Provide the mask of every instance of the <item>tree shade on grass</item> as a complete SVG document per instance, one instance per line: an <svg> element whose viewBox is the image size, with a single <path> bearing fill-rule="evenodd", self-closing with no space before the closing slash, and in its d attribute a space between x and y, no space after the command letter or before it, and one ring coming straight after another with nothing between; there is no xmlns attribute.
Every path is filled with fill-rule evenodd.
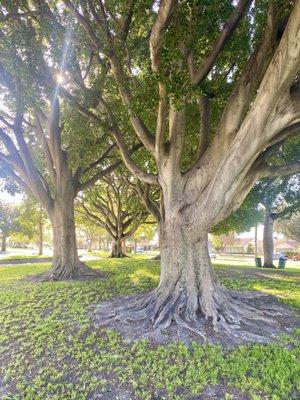
<svg viewBox="0 0 300 400"><path fill-rule="evenodd" d="M266 321L264 314L267 310L256 310L257 304L221 286L214 275L208 253L207 236L213 227L238 208L255 182L264 177L286 175L299 170L299 162L274 165L269 154L285 139L299 130L300 117L298 76L300 59L300 1L261 2L251 7L252 0L241 0L236 4L230 1L221 2L216 0L204 4L191 1L164 0L153 6L153 2L77 1L63 0L62 4L39 2L30 3L35 11L22 4L12 14L8 8L3 23L13 41L13 50L18 49L17 65L23 67L33 79L26 86L26 96L43 87L42 95L34 97L40 102L55 85L60 87L55 93L77 123L78 114L100 129L106 139L108 134L114 139L129 170L144 183L159 186L161 193L159 229L162 271L159 287L136 304L136 309L124 310L123 316L146 319L159 330L174 322L197 330L201 314L211 320L214 328L235 335L238 328L250 326L258 318ZM69 164L63 163L63 171L69 175L68 181L59 180L60 188L57 192L70 200L68 210L75 191ZM57 101L53 101L49 127L56 128L50 136L61 140L57 112ZM73 121L63 119L71 129L69 144L76 140L78 130ZM137 139L142 143L143 149L138 156L132 156L131 149ZM71 276L63 264L56 269L58 278ZM14 56L14 63L1 68L7 78L17 61ZM73 224L73 214L67 222L62 218L62 230ZM23 42L17 48L16 33L22 33ZM73 247L74 237L69 245L59 246L67 251ZM17 128L21 118L16 118L12 128ZM63 49L63 63L56 60ZM64 46L61 39L63 35L67 38Z"/></svg>
<svg viewBox="0 0 300 400"><path fill-rule="evenodd" d="M123 260L107 259L90 264L105 273L109 279L90 282L49 282L37 285L20 279L24 274L43 273L50 265L41 265L0 267L0 396L4 399L29 399L40 400L50 397L55 400L68 399L85 399L100 396L108 400L124 396L134 399L146 400L165 397L169 400L189 399L193 396L209 397L212 392L216 398L224 399L248 397L253 400L269 398L280 400L296 399L299 392L299 336L292 334L277 339L276 343L264 345L247 345L226 349L214 344L208 344L194 341L188 346L178 340L164 345L150 343L146 340L131 343L125 340L116 331L94 327L91 311L96 304L111 297L152 289L159 281L159 264L149 260L132 258ZM216 265L216 271L222 277L224 272L229 271L237 273L221 280L227 287L243 290L257 289L276 293L289 304L300 307L299 291L297 285L300 269L289 269L285 271L268 270L265 277L246 274L247 268Z"/></svg>

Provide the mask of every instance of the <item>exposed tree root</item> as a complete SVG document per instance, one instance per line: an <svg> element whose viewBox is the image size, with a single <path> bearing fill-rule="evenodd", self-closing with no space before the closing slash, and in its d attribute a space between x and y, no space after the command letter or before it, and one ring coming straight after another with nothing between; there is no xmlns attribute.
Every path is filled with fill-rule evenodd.
<svg viewBox="0 0 300 400"><path fill-rule="evenodd" d="M127 299L120 299L113 303L109 302L99 307L96 316L96 321L103 325L107 325L115 322L125 324L142 322L144 327L152 331L163 330L175 324L206 340L213 334L211 330L203 329L203 323L212 328L218 334L225 334L233 340L245 342L267 342L274 333L281 329L278 317L287 315L287 308L272 299L270 304L270 296L257 292L235 292L227 289L218 284L208 302L199 296L196 302L191 300L178 284L171 290L163 290L159 287L150 293L132 297L129 305ZM265 301L267 297L269 301Z"/></svg>
<svg viewBox="0 0 300 400"><path fill-rule="evenodd" d="M55 281L72 280L87 280L100 279L105 277L104 273L100 271L91 268L79 260L75 267L71 268L62 264L54 264L52 268L48 271L42 274L26 276L24 279L35 282Z"/></svg>
<svg viewBox="0 0 300 400"><path fill-rule="evenodd" d="M277 267L273 264L263 264L263 268L270 268L274 269Z"/></svg>
<svg viewBox="0 0 300 400"><path fill-rule="evenodd" d="M108 257L110 258L125 258L129 257L128 255L122 252L122 253L115 254L113 253Z"/></svg>

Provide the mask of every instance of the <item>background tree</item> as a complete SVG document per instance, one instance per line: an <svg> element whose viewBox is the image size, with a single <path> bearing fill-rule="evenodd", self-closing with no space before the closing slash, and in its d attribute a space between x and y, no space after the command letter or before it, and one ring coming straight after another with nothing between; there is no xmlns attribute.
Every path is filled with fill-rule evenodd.
<svg viewBox="0 0 300 400"><path fill-rule="evenodd" d="M134 243L134 252L137 252L137 246L139 242L139 241L143 240L152 241L154 237L157 232L157 223L155 219L151 215L147 217L147 218L137 229L133 235Z"/></svg>
<svg viewBox="0 0 300 400"><path fill-rule="evenodd" d="M264 206L265 210L264 233L263 237L264 267L274 267L273 262L274 244L273 239L274 221L278 219L287 218L292 215L295 211L299 209L300 205L299 193L300 189L300 174L290 176L274 178L269 178L261 181L254 189L257 192L260 199L260 203ZM294 137L283 143L277 144L278 150L278 155L277 160L273 159L274 164L280 164L288 162L295 162L299 159L300 149L300 137Z"/></svg>
<svg viewBox="0 0 300 400"><path fill-rule="evenodd" d="M136 311L129 309L130 317L146 318L156 327L167 327L173 320L196 331L199 312L212 319L214 327L231 333L244 322L251 320L251 312L243 296L234 294L224 288L216 281L208 254L207 235L219 222L239 208L254 183L263 178L290 174L300 169L300 163L274 165L268 155L271 147L300 129L299 85L295 83L300 65L300 2L261 2L250 8L251 0L240 0L235 6L231 1L202 3L191 1L161 0L158 7L152 7L152 3L136 2L121 4L112 1L86 2L63 0L64 5L81 26L85 39L107 63L112 75L102 84L101 112L110 125L110 131L119 147L125 164L136 177L146 183L160 186L162 197L159 230L161 257L161 277L159 287L139 302ZM151 158L133 160L129 153L131 131L140 139ZM195 143L198 118L200 122L199 145ZM257 311L252 317L264 319L262 311ZM122 309L119 314L126 318L128 314ZM288 17L288 23L283 25L282 20ZM117 98L115 88L120 92Z"/></svg>
<svg viewBox="0 0 300 400"><path fill-rule="evenodd" d="M111 256L112 258L126 257L126 250L125 246L126 240L132 236L147 217L148 213L142 205L140 201L139 197L128 181L130 178L120 173L116 174L111 174L102 179L101 184L96 184L93 188L86 192L83 198L80 202L80 207L78 211L83 212L88 219L106 230L113 242Z"/></svg>
<svg viewBox="0 0 300 400"><path fill-rule="evenodd" d="M86 240L86 249L89 253L93 250L93 246L97 243L99 250L101 250L102 244L103 239L107 236L107 234L106 230L102 227L96 224L88 218L83 214L79 212L76 212L76 229L84 233Z"/></svg>
<svg viewBox="0 0 300 400"><path fill-rule="evenodd" d="M287 176L263 179L255 185L239 209L234 213L218 224L213 228L212 232L216 234L226 234L230 232L240 233L260 223L264 224L263 244L264 258L264 267L274 267L273 262L274 245L273 238L274 220L281 218L288 217L300 207L299 201L300 179L299 174ZM282 143L278 143L269 150L269 157L273 165L282 165L282 163L296 163L299 157L300 151L300 139L298 135L297 137L292 137Z"/></svg>
<svg viewBox="0 0 300 400"><path fill-rule="evenodd" d="M9 2L1 6L0 52L1 56L0 67L1 105L0 114L1 168L7 176L28 192L32 193L50 218L53 232L53 269L41 279L76 279L84 275L95 276L99 274L85 266L79 259L77 254L74 215L74 199L79 191L86 188L121 164L113 155L115 145L108 138L105 124L95 126L95 121L91 121L89 110L94 100L93 94L94 88L85 89L90 67L85 65L84 60L90 56L73 50L77 44L70 19L62 17L63 25L57 15L53 14L46 2L36 2L36 11L31 10L31 2L17 2L12 8ZM79 104L77 97L83 99L83 106ZM81 54L82 68L78 58ZM93 73L88 81L92 82Z"/></svg>
<svg viewBox="0 0 300 400"><path fill-rule="evenodd" d="M265 210L265 216L263 237L264 267L273 268L274 245L273 238L274 224L275 220L290 216L300 207L299 194L298 196L300 180L295 177L287 178L267 179L260 183L257 189L261 192L261 202L264 206Z"/></svg>
<svg viewBox="0 0 300 400"><path fill-rule="evenodd" d="M288 237L299 242L300 242L300 211L293 213L289 218L285 218L278 221L279 222L279 226L282 232Z"/></svg>
<svg viewBox="0 0 300 400"><path fill-rule="evenodd" d="M0 201L0 221L1 243L1 250L2 252L6 252L6 241L8 236L13 233L18 231L19 230L19 226L17 221L18 217L18 212L17 207L9 204L3 201Z"/></svg>
<svg viewBox="0 0 300 400"><path fill-rule="evenodd" d="M43 255L43 245L46 234L45 230L49 225L49 221L47 218L47 216L41 207L37 202L34 197L30 196L26 196L23 200L19 206L18 204L18 210L19 214L17 219L19 227L19 232L23 237L27 237L27 241L34 241L38 246L38 255Z"/></svg>

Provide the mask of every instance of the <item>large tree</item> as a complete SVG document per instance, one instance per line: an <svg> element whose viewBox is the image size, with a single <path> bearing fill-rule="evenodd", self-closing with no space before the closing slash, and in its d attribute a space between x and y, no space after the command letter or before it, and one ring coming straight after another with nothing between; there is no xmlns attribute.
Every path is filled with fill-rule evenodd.
<svg viewBox="0 0 300 400"><path fill-rule="evenodd" d="M111 258L121 258L126 256L126 251L125 246L126 240L130 238L147 217L148 213L142 205L138 195L130 182L130 178L123 173L112 174L103 178L101 182L86 192L83 198L79 201L80 207L77 208L78 211L83 213L90 221L105 229L107 233L111 238L113 243L111 254Z"/></svg>
<svg viewBox="0 0 300 400"><path fill-rule="evenodd" d="M18 210L19 214L17 219L19 227L19 233L18 237L21 239L22 237L27 239L27 241L34 241L38 246L38 255L42 255L45 235L45 229L49 223L47 216L40 205L37 202L33 196L28 195L23 198L21 203L18 206Z"/></svg>
<svg viewBox="0 0 300 400"><path fill-rule="evenodd" d="M263 237L264 267L270 268L274 267L273 263L274 253L274 243L273 239L274 223L277 219L289 218L294 212L298 211L300 206L299 193L299 180L295 175L290 178L286 177L273 179L266 179L259 184L257 188L259 190L261 197L261 202L264 206L265 210L265 216Z"/></svg>
<svg viewBox="0 0 300 400"><path fill-rule="evenodd" d="M88 187L120 165L121 161L112 156L115 146L109 139L104 127L95 126L89 119L88 110L93 99L91 95L85 98L82 107L67 89L61 87L62 81L68 82L68 88L84 86L89 71L82 71L75 54L68 51L72 36L70 26L65 27L57 21L45 2L38 2L38 11L28 11L29 3L7 2L0 10L1 27L0 32L0 84L1 88L0 133L1 148L0 157L3 172L25 190L32 193L50 218L53 232L53 263L52 270L41 278L55 280L80 278L84 276L100 276L97 272L90 269L79 260L77 252L74 216L74 200L78 192ZM65 75L69 64L73 64L69 79Z"/></svg>
<svg viewBox="0 0 300 400"><path fill-rule="evenodd" d="M207 234L216 224L238 208L255 182L264 177L289 174L300 169L300 164L274 166L268 162L268 148L299 130L300 120L299 85L296 81L300 65L300 2L270 1L266 7L265 2L258 2L250 8L251 0L241 0L235 5L230 1L195 2L191 1L162 0L159 4L145 1L141 2L89 1L76 3L69 0L62 1L84 31L86 39L108 64L110 90L103 88L100 100L102 113L106 118L127 166L141 181L160 186L162 194L161 214L159 228L161 259L161 276L159 286L128 311L131 317L148 319L157 327L166 327L173 320L185 326L196 325L200 314L212 319L214 328L229 331L252 319L263 318L260 312L255 313L241 294L232 293L217 282L208 254ZM134 134L141 140L150 157L143 163L134 162L129 153L128 136L124 134L124 127L128 128L129 119ZM196 133L197 106L199 110L200 129L198 151L193 153ZM117 87L122 105L115 96Z"/></svg>

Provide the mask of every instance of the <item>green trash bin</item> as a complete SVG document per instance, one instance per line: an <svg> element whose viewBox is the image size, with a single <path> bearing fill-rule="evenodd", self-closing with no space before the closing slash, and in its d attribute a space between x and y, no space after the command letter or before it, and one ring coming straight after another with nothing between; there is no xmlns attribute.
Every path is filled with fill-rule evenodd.
<svg viewBox="0 0 300 400"><path fill-rule="evenodd" d="M278 269L285 269L286 263L286 259L284 258L279 258L278 267Z"/></svg>
<svg viewBox="0 0 300 400"><path fill-rule="evenodd" d="M262 267L262 259L260 257L256 257L255 260L255 266L258 267Z"/></svg>

